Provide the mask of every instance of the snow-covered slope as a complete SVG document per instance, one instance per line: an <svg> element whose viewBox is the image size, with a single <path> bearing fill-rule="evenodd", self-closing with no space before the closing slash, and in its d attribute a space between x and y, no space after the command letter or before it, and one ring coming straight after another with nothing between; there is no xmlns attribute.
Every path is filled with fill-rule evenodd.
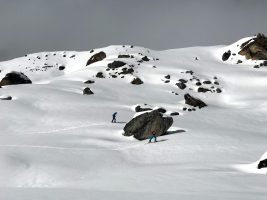
<svg viewBox="0 0 267 200"><path fill-rule="evenodd" d="M198 47L158 51L132 46L111 46L86 52L45 52L27 55L23 57L0 63L0 80L8 73L12 71L22 72L32 80L34 84L3 86L0 90L0 96L12 96L13 101L0 101L0 178L0 199L142 199L249 199L265 199L267 195L265 169L258 170L256 162L267 149L266 143L267 113L267 68L253 68L256 61L248 61L242 56L237 55L243 62L238 64L230 59L225 62L221 60L222 54L230 48L234 53L234 47L250 38L245 38L230 46ZM136 105L147 106L153 108L164 107L169 115L173 112L179 112L179 116L173 116L174 122L168 135L158 138L161 142L145 146L147 141L138 141L131 137L122 136L123 126L136 114L134 110ZM184 102L186 92L206 102L208 107L195 110ZM104 51L107 57L103 60L86 66L87 61L96 53ZM115 60L125 62L125 66L113 70L106 66ZM110 123L112 113L118 111L118 123ZM130 82L138 76L144 83L140 85L134 85ZM84 87L90 87L94 95L83 95ZM176 85L182 79L186 82L186 88L182 90ZM135 72L127 74L121 73L125 67ZM130 55L130 58L118 58L118 55ZM105 78L95 77L100 71ZM208 89L205 93L199 91L200 87ZM92 84L84 84L88 80L96 81Z"/></svg>

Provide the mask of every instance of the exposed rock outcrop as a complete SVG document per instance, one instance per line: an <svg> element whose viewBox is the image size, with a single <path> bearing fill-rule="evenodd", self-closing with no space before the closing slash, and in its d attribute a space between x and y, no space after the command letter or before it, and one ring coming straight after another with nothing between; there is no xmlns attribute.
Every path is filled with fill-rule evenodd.
<svg viewBox="0 0 267 200"><path fill-rule="evenodd" d="M130 82L135 85L139 85L143 84L143 82L140 78L136 77L138 78L135 78Z"/></svg>
<svg viewBox="0 0 267 200"><path fill-rule="evenodd" d="M101 52L94 54L88 61L86 65L87 66L91 64L102 60L106 58L106 56L105 52L101 51Z"/></svg>
<svg viewBox="0 0 267 200"><path fill-rule="evenodd" d="M139 105L135 107L135 112L142 112L152 110L151 108L143 108Z"/></svg>
<svg viewBox="0 0 267 200"><path fill-rule="evenodd" d="M185 103L194 107L198 107L201 108L206 106L208 105L201 100L197 98L193 97L189 94L186 94L184 95Z"/></svg>
<svg viewBox="0 0 267 200"><path fill-rule="evenodd" d="M222 55L222 60L224 61L228 60L231 55L231 51L229 50Z"/></svg>
<svg viewBox="0 0 267 200"><path fill-rule="evenodd" d="M265 168L267 168L267 159L263 160L261 160L258 165L258 169Z"/></svg>
<svg viewBox="0 0 267 200"><path fill-rule="evenodd" d="M25 84L31 84L32 82L26 75L20 72L13 71L7 74L6 75L1 81L0 84L0 86L8 85Z"/></svg>
<svg viewBox="0 0 267 200"><path fill-rule="evenodd" d="M89 87L86 87L83 91L83 95L90 95L94 94Z"/></svg>
<svg viewBox="0 0 267 200"><path fill-rule="evenodd" d="M267 37L266 37L262 34L258 34L255 38L251 38L253 39L247 41L241 45L241 49L239 52L239 54L244 56L247 58L245 59L260 60L267 60Z"/></svg>
<svg viewBox="0 0 267 200"><path fill-rule="evenodd" d="M133 135L136 139L141 140L147 139L150 135L152 131L156 131L156 136L160 136L164 134L171 126L173 122L173 121L172 117L163 117L163 116L158 110L154 110L154 111L144 113L134 118L124 126L124 136L131 136Z"/></svg>
<svg viewBox="0 0 267 200"><path fill-rule="evenodd" d="M127 64L121 61L113 61L113 62L108 64L108 68L114 69L117 68L121 67Z"/></svg>

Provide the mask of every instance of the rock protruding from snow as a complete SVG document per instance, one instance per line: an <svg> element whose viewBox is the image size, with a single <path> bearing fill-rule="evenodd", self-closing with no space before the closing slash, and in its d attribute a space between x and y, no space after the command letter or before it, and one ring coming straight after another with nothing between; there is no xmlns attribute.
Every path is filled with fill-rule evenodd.
<svg viewBox="0 0 267 200"><path fill-rule="evenodd" d="M142 112L152 110L151 108L143 108L139 105L135 107L135 112Z"/></svg>
<svg viewBox="0 0 267 200"><path fill-rule="evenodd" d="M83 91L83 95L90 95L94 94L89 87L86 87Z"/></svg>
<svg viewBox="0 0 267 200"><path fill-rule="evenodd" d="M143 84L143 82L140 78L137 77L135 78L130 82L134 85L139 85Z"/></svg>
<svg viewBox="0 0 267 200"><path fill-rule="evenodd" d="M12 100L12 97L10 96L2 96L1 95L0 100Z"/></svg>
<svg viewBox="0 0 267 200"><path fill-rule="evenodd" d="M171 126L173 123L173 118L171 117L163 117L163 116L158 110L154 110L154 111L144 113L134 118L124 126L124 136L131 136L133 135L136 139L141 140L147 139L151 134L152 130L156 132L156 136L160 136L164 134Z"/></svg>
<svg viewBox="0 0 267 200"><path fill-rule="evenodd" d="M87 66L91 64L102 60L106 58L106 56L105 52L101 51L101 52L94 54L88 61L86 65Z"/></svg>
<svg viewBox="0 0 267 200"><path fill-rule="evenodd" d="M7 74L6 75L1 81L0 84L0 86L8 85L25 84L31 84L32 82L26 75L20 72L13 71Z"/></svg>
<svg viewBox="0 0 267 200"><path fill-rule="evenodd" d="M113 62L108 64L108 68L114 69L117 68L121 67L127 64L121 61L113 61Z"/></svg>
<svg viewBox="0 0 267 200"><path fill-rule="evenodd" d="M267 37L266 37L262 34L258 34L257 37L251 39L247 41L241 45L241 51L239 51L239 54L244 56L247 58L245 59L260 60L267 60Z"/></svg>
<svg viewBox="0 0 267 200"><path fill-rule="evenodd" d="M231 51L229 50L222 55L222 60L224 61L228 60L231 55Z"/></svg>
<svg viewBox="0 0 267 200"><path fill-rule="evenodd" d="M198 107L201 108L206 106L208 105L201 100L197 98L193 97L189 94L186 94L184 95L185 103L194 107Z"/></svg>
<svg viewBox="0 0 267 200"><path fill-rule="evenodd" d="M267 159L263 160L261 160L258 165L258 169L265 168L267 168Z"/></svg>

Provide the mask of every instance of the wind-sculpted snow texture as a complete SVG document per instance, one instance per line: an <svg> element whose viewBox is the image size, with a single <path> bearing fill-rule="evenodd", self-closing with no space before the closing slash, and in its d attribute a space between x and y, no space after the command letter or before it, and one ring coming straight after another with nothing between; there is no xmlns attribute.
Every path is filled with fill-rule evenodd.
<svg viewBox="0 0 267 200"><path fill-rule="evenodd" d="M5 85L0 89L0 200L41 200L62 199L73 200L92 199L96 200L109 199L148 199L161 200L165 199L202 200L227 199L237 200L266 199L267 191L266 168L258 169L259 162L265 159L267 132L267 69L263 66L254 69L255 64L259 66L264 60L247 60L245 56L239 55L241 45L252 37L241 40L229 46L197 47L159 51L128 45L107 47L84 52L65 51L59 52L45 52L25 55L23 57L0 63L0 81L11 71L23 73L31 80L32 84ZM165 112L163 116L172 116L173 124L166 135L158 137L159 142L146 145L147 140L139 141L132 137L123 137L123 128L131 119L151 109L160 109ZM187 93L208 105L201 108L186 104L184 97ZM222 55L230 50L232 55L222 61ZM113 112L117 112L117 123L111 123ZM90 58L100 52L105 52L98 58L92 59L88 65ZM86 87L85 93L90 90L93 94L83 95ZM11 97L8 101L1 99Z"/></svg>

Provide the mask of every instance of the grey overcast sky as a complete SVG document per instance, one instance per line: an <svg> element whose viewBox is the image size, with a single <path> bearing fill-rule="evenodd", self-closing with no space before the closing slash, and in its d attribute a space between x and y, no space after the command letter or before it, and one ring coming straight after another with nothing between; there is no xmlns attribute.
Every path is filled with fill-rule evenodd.
<svg viewBox="0 0 267 200"><path fill-rule="evenodd" d="M21 56L25 54L43 51L68 50L75 50L80 51L107 46L109 45L126 44L138 45L157 50L186 47L191 46L206 46L222 44L229 44L243 37L253 35L259 32L267 34L267 0L0 0L0 60L5 60Z"/></svg>

